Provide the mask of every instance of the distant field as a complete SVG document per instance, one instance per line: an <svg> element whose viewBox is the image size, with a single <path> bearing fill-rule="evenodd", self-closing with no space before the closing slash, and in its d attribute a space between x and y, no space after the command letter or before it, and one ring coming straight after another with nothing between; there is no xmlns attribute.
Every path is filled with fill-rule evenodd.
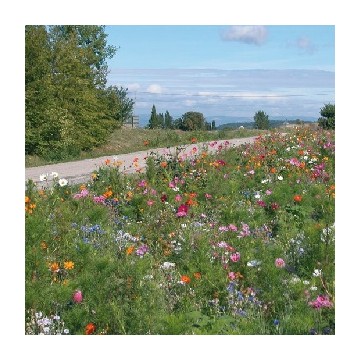
<svg viewBox="0 0 360 360"><path fill-rule="evenodd" d="M226 139L247 137L256 135L261 133L261 130L245 129L239 129L212 131L200 131L186 132L179 130L152 130L139 128L137 129L122 128L114 131L107 143L91 151L81 153L79 157L66 159L60 162L79 160L99 157L108 155L125 154L137 151L140 151L152 148L173 146L197 142ZM25 166L28 167L40 166L54 163L41 158L37 156L33 156L25 155Z"/></svg>

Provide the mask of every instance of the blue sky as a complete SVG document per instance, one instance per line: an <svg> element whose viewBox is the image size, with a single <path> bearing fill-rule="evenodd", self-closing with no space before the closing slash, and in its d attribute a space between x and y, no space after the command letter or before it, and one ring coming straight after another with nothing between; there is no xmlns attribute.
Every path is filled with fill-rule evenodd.
<svg viewBox="0 0 360 360"><path fill-rule="evenodd" d="M119 47L116 55L108 61L109 71L108 84L122 86L129 89L129 96L136 100L135 114L149 114L154 103L158 112L169 111L172 116L179 116L187 111L201 111L205 117L218 116L252 117L257 110L264 110L270 117L283 116L311 116L317 118L321 107L326 103L335 103L335 26L319 25L314 26L278 25L263 26L259 25L228 25L224 26L200 25L193 26L189 25L121 25L117 26L106 26L107 40L109 44Z"/></svg>

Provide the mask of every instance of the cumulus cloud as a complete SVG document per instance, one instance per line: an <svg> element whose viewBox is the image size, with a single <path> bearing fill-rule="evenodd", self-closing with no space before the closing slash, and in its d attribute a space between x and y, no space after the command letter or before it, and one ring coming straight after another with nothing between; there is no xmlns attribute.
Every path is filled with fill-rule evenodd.
<svg viewBox="0 0 360 360"><path fill-rule="evenodd" d="M234 41L243 42L241 43L260 45L266 41L267 37L267 30L265 26L251 26L248 25L244 26L231 26L225 31L221 35L223 40Z"/></svg>
<svg viewBox="0 0 360 360"><path fill-rule="evenodd" d="M131 84L127 84L126 87L126 89L127 87L129 91L134 91L132 92L138 91L141 87L139 83L129 83Z"/></svg>
<svg viewBox="0 0 360 360"><path fill-rule="evenodd" d="M146 91L154 94L161 94L164 90L165 89L161 86L157 84L152 84L147 87Z"/></svg>

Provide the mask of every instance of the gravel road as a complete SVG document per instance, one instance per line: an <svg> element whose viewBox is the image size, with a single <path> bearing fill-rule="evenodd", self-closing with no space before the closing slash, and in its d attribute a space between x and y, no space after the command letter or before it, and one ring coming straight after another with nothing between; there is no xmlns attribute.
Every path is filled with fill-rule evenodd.
<svg viewBox="0 0 360 360"><path fill-rule="evenodd" d="M25 181L31 179L39 187L46 187L50 185L45 181L40 181L40 175L45 174L50 174L54 172L58 173L59 179L65 178L70 185L84 183L90 180L91 174L100 167L104 165L106 160L122 162L121 168L123 173L133 173L144 170L146 165L146 159L150 153L156 153L161 155L172 154L176 154L177 147L171 147L169 148L159 148L127 154L122 154L69 162L28 168L25 169ZM181 146L181 150L177 157L187 158L199 152L206 146L209 153L216 152L219 148L230 147L235 147L242 144L254 142L256 137L249 137L247 138L239 138L227 140L221 140L192 144ZM137 162L133 160L137 158Z"/></svg>

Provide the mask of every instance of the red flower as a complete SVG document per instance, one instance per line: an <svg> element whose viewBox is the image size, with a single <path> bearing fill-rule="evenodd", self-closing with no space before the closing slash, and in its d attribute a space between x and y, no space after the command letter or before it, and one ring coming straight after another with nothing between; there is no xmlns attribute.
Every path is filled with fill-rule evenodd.
<svg viewBox="0 0 360 360"><path fill-rule="evenodd" d="M178 207L177 212L177 214L175 214L179 217L183 217L187 215L188 210L188 206L186 204L182 204Z"/></svg>
<svg viewBox="0 0 360 360"><path fill-rule="evenodd" d="M163 194L160 199L161 199L161 202L166 202L167 200L167 195L165 194Z"/></svg>
<svg viewBox="0 0 360 360"><path fill-rule="evenodd" d="M88 323L85 328L85 333L86 335L90 335L94 333L96 329L96 326L92 323Z"/></svg>
<svg viewBox="0 0 360 360"><path fill-rule="evenodd" d="M293 198L294 202L298 202L298 203L302 201L302 196L300 195L295 195Z"/></svg>
<svg viewBox="0 0 360 360"><path fill-rule="evenodd" d="M182 275L181 278L181 282L188 284L189 284L191 280L190 277L189 277L186 275Z"/></svg>

